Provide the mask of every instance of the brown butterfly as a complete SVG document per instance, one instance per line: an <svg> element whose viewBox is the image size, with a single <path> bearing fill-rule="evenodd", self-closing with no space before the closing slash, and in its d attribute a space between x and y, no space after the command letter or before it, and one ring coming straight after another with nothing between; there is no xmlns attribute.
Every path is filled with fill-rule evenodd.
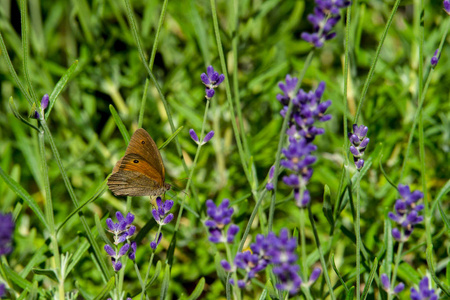
<svg viewBox="0 0 450 300"><path fill-rule="evenodd" d="M107 183L110 190L117 196L157 196L161 195L171 188L170 184L165 183L165 168L159 151L155 143L146 130L139 128L133 134L125 153L124 157L117 162Z"/></svg>

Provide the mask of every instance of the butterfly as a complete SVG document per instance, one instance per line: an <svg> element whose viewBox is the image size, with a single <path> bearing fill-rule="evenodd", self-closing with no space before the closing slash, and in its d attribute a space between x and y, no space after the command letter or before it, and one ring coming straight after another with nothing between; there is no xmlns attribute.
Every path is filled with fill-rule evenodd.
<svg viewBox="0 0 450 300"><path fill-rule="evenodd" d="M111 175L108 180L107 184L110 190L117 196L159 196L163 194L171 188L170 184L165 183L165 168L158 148L153 140L146 130L140 128L135 131L130 140L124 156L118 161L114 167Z"/></svg>

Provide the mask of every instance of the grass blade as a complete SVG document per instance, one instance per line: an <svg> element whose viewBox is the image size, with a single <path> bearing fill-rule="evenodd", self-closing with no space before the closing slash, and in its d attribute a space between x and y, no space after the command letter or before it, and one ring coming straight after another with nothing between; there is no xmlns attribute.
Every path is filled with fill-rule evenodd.
<svg viewBox="0 0 450 300"><path fill-rule="evenodd" d="M193 300L198 299L201 295L204 289L205 283L205 279L203 276L198 283L196 287L188 299L189 300Z"/></svg>
<svg viewBox="0 0 450 300"><path fill-rule="evenodd" d="M165 269L164 276L161 287L160 300L165 300L167 295L168 290L170 281L170 265L168 264L166 264Z"/></svg>
<svg viewBox="0 0 450 300"><path fill-rule="evenodd" d="M110 105L110 110L116 124L124 139L126 143L127 144L128 144L130 140L130 136L126 128L116 110L113 105Z"/></svg>

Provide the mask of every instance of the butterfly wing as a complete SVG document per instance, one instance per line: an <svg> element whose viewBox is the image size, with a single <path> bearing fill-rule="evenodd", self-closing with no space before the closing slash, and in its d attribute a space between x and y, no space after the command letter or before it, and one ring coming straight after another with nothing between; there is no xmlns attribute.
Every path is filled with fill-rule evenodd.
<svg viewBox="0 0 450 300"><path fill-rule="evenodd" d="M158 148L156 144L146 130L140 128L135 131L130 140L130 142L126 150L125 155L132 154L138 154L145 158L146 162L160 174L162 178L163 183L165 179L165 170L163 162Z"/></svg>
<svg viewBox="0 0 450 300"><path fill-rule="evenodd" d="M126 154L116 165L113 170L120 164L117 171L110 176L108 180L108 186L113 193L118 196L146 196L148 195L153 196L162 194L164 191L164 181L159 172L145 159L140 155L132 153L133 154Z"/></svg>

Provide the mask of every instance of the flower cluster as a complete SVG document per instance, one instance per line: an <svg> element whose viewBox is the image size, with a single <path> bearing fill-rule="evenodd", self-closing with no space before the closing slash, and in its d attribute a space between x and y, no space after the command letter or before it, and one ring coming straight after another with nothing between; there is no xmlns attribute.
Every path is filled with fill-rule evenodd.
<svg viewBox="0 0 450 300"><path fill-rule="evenodd" d="M162 197L157 197L156 201L157 207L152 209L152 214L155 220L160 226L164 226L172 221L174 217L173 213L170 213L171 208L172 208L174 203L173 200L167 200L163 202L161 198ZM160 242L162 237L162 233L159 233L159 235L155 236L155 240L150 243L150 246L154 251Z"/></svg>
<svg viewBox="0 0 450 300"><path fill-rule="evenodd" d="M220 205L216 206L212 200L206 200L207 211L207 215L211 218L204 223L208 228L210 235L209 240L214 243L220 243L224 242L231 243L233 242L236 235L239 231L239 227L235 224L231 224L225 234L225 226L231 223L231 217L235 209L229 207L229 199L224 199Z"/></svg>
<svg viewBox="0 0 450 300"><path fill-rule="evenodd" d="M397 228L392 229L392 234L395 239L399 241L406 241L409 237L413 230L415 225L423 221L423 216L418 215L420 211L424 208L424 204L417 205L418 201L423 198L423 193L417 190L412 192L410 191L410 187L406 185L399 184L398 188L400 195L403 198L397 200L395 204L395 213L389 212L388 217L401 226L401 231Z"/></svg>
<svg viewBox="0 0 450 300"><path fill-rule="evenodd" d="M211 132L207 133L202 142L200 143L199 139L194 129L190 129L189 132L190 135L192 139L193 140L198 144L204 145L205 144L211 140L214 135L214 131L209 131Z"/></svg>
<svg viewBox="0 0 450 300"><path fill-rule="evenodd" d="M362 157L370 140L366 136L369 128L363 125L358 126L357 124L353 124L353 133L351 132L348 133L348 136L351 143L350 150L353 156L355 165L358 171L361 170L364 165L364 161Z"/></svg>
<svg viewBox="0 0 450 300"><path fill-rule="evenodd" d="M443 3L444 9L447 14L450 15L450 0L444 0Z"/></svg>
<svg viewBox="0 0 450 300"><path fill-rule="evenodd" d="M316 122L324 122L331 119L331 115L325 114L326 111L331 104L331 100L320 102L325 89L325 82L321 82L315 91L305 92L301 89L296 93L297 78L286 75L286 83L279 83L279 86L283 93L277 95L277 99L284 106L280 114L285 118L287 113L289 104L292 100L293 106L289 120L287 133L289 137L289 148L281 150L285 157L280 163L283 167L292 171L292 174L283 177L283 182L293 188L297 206L302 207L307 206L310 201L310 197L309 192L306 187L313 173L312 165L317 159L311 153L318 148L312 143L316 136L324 133L324 128L319 128L314 126Z"/></svg>
<svg viewBox="0 0 450 300"><path fill-rule="evenodd" d="M117 223L114 223L111 218L107 218L106 222L109 232L114 234L114 243L116 250L111 245L107 244L104 247L105 250L111 258L112 265L115 271L119 271L122 267L122 263L120 262L120 258L128 253L129 258L133 260L135 259L136 248L137 248L136 242L130 242L129 239L136 231L136 227L132 223L134 220L134 215L129 212L125 218L120 211L116 212ZM126 242L126 243L119 248L119 244L123 243Z"/></svg>
<svg viewBox="0 0 450 300"><path fill-rule="evenodd" d="M313 33L302 32L301 38L306 41L318 48L322 47L325 41L334 38L337 33L331 32L340 19L340 10L350 5L352 1L340 0L315 0L316 6L314 9L314 13L307 16L308 21L313 25Z"/></svg>
<svg viewBox="0 0 450 300"><path fill-rule="evenodd" d="M215 90L219 85L219 84L223 82L225 78L224 74L220 74L214 70L213 66L208 66L207 69L207 73L202 73L201 75L201 79L203 83L206 87L206 96L204 96L208 99L211 99L214 95L215 94Z"/></svg>
<svg viewBox="0 0 450 300"><path fill-rule="evenodd" d="M255 243L251 244L251 251L246 251L242 253L238 253L235 258L234 263L235 268L243 269L246 273L244 279L238 280L237 285L240 288L244 288L257 273L265 269L269 264L273 264L273 273L277 276L278 280L276 287L281 290L287 291L291 294L295 294L299 291L302 284L309 286L315 282L321 273L319 268L314 269L308 282L304 284L298 273L300 267L296 264L297 256L295 253L297 242L295 238L289 238L288 230L282 229L278 238L272 231L265 237L262 235L257 235ZM220 263L226 271L234 271L231 266L225 259ZM235 284L232 278L229 283Z"/></svg>
<svg viewBox="0 0 450 300"><path fill-rule="evenodd" d="M430 61L432 68L436 68L434 67L436 66L438 62L440 57L439 53L439 49L437 49L434 53L434 54Z"/></svg>
<svg viewBox="0 0 450 300"><path fill-rule="evenodd" d="M419 288L418 292L415 288L411 288L411 300L439 300L439 295L435 294L435 290L429 288L429 281L428 277L424 277L420 282L419 284Z"/></svg>
<svg viewBox="0 0 450 300"><path fill-rule="evenodd" d="M15 226L13 219L13 217L11 213L5 214L1 214L0 212L0 256L5 255L11 253L12 249L12 238Z"/></svg>
<svg viewBox="0 0 450 300"><path fill-rule="evenodd" d="M402 283L400 283L397 285L392 289L391 288L391 284L389 279L387 275L383 273L381 276L381 282L383 286L383 289L388 293L397 294L404 290L405 285Z"/></svg>
<svg viewBox="0 0 450 300"><path fill-rule="evenodd" d="M41 100L41 105L40 103L41 109L41 113L43 113L48 106L49 102L49 95L47 94L45 94ZM35 105L33 105L32 110L30 114L30 117L37 119L40 119L40 113L36 110Z"/></svg>

